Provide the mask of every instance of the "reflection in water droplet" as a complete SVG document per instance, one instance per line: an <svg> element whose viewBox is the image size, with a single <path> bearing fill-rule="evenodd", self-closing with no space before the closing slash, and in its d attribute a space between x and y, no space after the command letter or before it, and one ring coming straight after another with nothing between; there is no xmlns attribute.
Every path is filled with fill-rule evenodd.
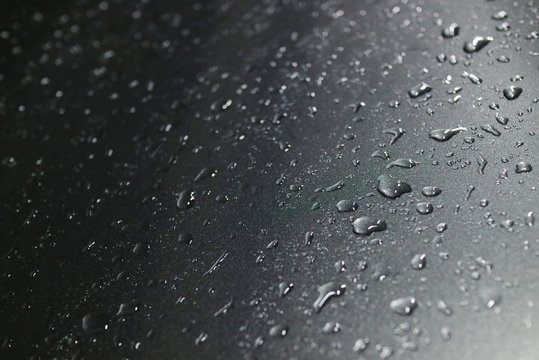
<svg viewBox="0 0 539 360"><path fill-rule="evenodd" d="M283 282L282 281L279 285L279 295L280 297L284 297L293 289L294 285L293 283Z"/></svg>

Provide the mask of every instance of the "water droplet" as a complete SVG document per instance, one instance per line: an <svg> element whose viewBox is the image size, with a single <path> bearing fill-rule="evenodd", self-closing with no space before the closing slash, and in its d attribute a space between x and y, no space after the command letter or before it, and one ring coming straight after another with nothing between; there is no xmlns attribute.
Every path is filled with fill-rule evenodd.
<svg viewBox="0 0 539 360"><path fill-rule="evenodd" d="M500 292L498 288L490 286L486 286L479 289L479 293L480 297L483 302L487 307L487 308L491 308L497 305L501 302L502 298L501 292Z"/></svg>
<svg viewBox="0 0 539 360"><path fill-rule="evenodd" d="M284 297L293 289L294 285L293 283L283 282L281 282L278 287L279 287L279 295L280 297Z"/></svg>
<svg viewBox="0 0 539 360"><path fill-rule="evenodd" d="M341 331L341 324L338 322L327 322L322 329L323 333L328 334L335 334Z"/></svg>
<svg viewBox="0 0 539 360"><path fill-rule="evenodd" d="M351 212L357 210L358 206L358 205L355 201L351 200L340 200L336 205L338 212Z"/></svg>
<svg viewBox="0 0 539 360"><path fill-rule="evenodd" d="M430 92L432 89L432 87L426 83L422 82L417 85L411 88L408 92L409 96L412 98L416 98L420 96Z"/></svg>
<svg viewBox="0 0 539 360"><path fill-rule="evenodd" d="M179 210L185 210L191 207L192 203L194 199L194 194L192 191L184 190L183 191L182 190L178 196L178 197L176 205Z"/></svg>
<svg viewBox="0 0 539 360"><path fill-rule="evenodd" d="M497 12L492 15L492 19L497 20L502 20L507 18L508 16L507 12L502 10Z"/></svg>
<svg viewBox="0 0 539 360"><path fill-rule="evenodd" d="M532 171L532 167L530 163L523 161L516 164L515 171L518 174L523 173L527 173Z"/></svg>
<svg viewBox="0 0 539 360"><path fill-rule="evenodd" d="M411 261L411 267L416 270L420 270L424 268L425 267L427 262L426 255L427 254L417 254L415 255L414 255Z"/></svg>
<svg viewBox="0 0 539 360"><path fill-rule="evenodd" d="M485 37L481 36L477 36L472 39L472 40L465 43L463 49L466 53L471 53L478 52L492 41L493 41L493 37L489 36Z"/></svg>
<svg viewBox="0 0 539 360"><path fill-rule="evenodd" d="M405 130L402 128L393 128L385 130L384 129L384 133L389 134L393 137L390 140L389 145L391 145L395 143L400 137L405 134Z"/></svg>
<svg viewBox="0 0 539 360"><path fill-rule="evenodd" d="M343 185L345 185L343 181L338 181L338 182L330 186L325 189L326 192L331 192L339 190L345 186Z"/></svg>
<svg viewBox="0 0 539 360"><path fill-rule="evenodd" d="M270 328L269 333L270 336L274 338L282 338L286 336L288 332L288 326L287 326L283 324L278 324Z"/></svg>
<svg viewBox="0 0 539 360"><path fill-rule="evenodd" d="M427 197L435 197L441 194L442 192L442 190L437 187L433 186L427 186L422 189L422 194Z"/></svg>
<svg viewBox="0 0 539 360"><path fill-rule="evenodd" d="M432 213L434 208L432 204L428 202L420 202L416 204L416 210L419 214L424 215L430 214Z"/></svg>
<svg viewBox="0 0 539 360"><path fill-rule="evenodd" d="M526 225L530 227L535 225L535 216L533 212L528 212L525 219Z"/></svg>
<svg viewBox="0 0 539 360"><path fill-rule="evenodd" d="M436 306L437 310L439 311L443 314L447 316L451 316L453 312L452 308L447 305L443 300L438 300Z"/></svg>
<svg viewBox="0 0 539 360"><path fill-rule="evenodd" d="M339 285L334 282L329 282L318 287L318 291L319 295L313 305L314 310L318 313L323 308L330 298L334 297L338 297L342 295L346 289L346 285Z"/></svg>
<svg viewBox="0 0 539 360"><path fill-rule="evenodd" d="M411 186L407 183L401 180L398 180L388 175L383 174L377 178L377 190L384 196L391 199L395 199L401 196L406 193L411 192L412 190Z"/></svg>
<svg viewBox="0 0 539 360"><path fill-rule="evenodd" d="M447 38L451 38L459 35L460 29L459 25L456 23L451 23L450 25L442 29L441 33L442 37Z"/></svg>
<svg viewBox="0 0 539 360"><path fill-rule="evenodd" d="M353 347L353 351L359 353L365 351L370 341L368 338L361 339L361 338L357 340L356 340Z"/></svg>
<svg viewBox="0 0 539 360"><path fill-rule="evenodd" d="M108 329L108 322L109 320L107 316L101 313L96 312L92 312L85 315L82 319L82 327L83 331L87 334L94 334Z"/></svg>
<svg viewBox="0 0 539 360"><path fill-rule="evenodd" d="M374 220L367 216L363 216L356 219L353 223L353 229L354 233L361 235L369 235L374 232L379 232L383 231L387 229L387 223L383 220Z"/></svg>
<svg viewBox="0 0 539 360"><path fill-rule="evenodd" d="M416 300L415 297L409 296L411 297L404 297L396 299L391 301L390 306L391 310L397 314L402 315L410 315L414 312L418 305Z"/></svg>
<svg viewBox="0 0 539 360"><path fill-rule="evenodd" d="M380 150L376 150L376 151L372 153L371 157L376 157L380 158L384 160L388 160L390 157L388 152L386 151Z"/></svg>
<svg viewBox="0 0 539 360"><path fill-rule="evenodd" d="M504 117L498 113L497 112L495 117L497 122L502 125L506 126L509 120L507 117Z"/></svg>
<svg viewBox="0 0 539 360"><path fill-rule="evenodd" d="M314 237L314 233L311 231L307 231L304 236L304 244L308 246L309 244L310 246Z"/></svg>
<svg viewBox="0 0 539 360"><path fill-rule="evenodd" d="M409 169L414 167L419 163L411 159L398 159L394 161L388 164L388 165L385 167L389 169L395 166L403 168L407 168Z"/></svg>
<svg viewBox="0 0 539 360"><path fill-rule="evenodd" d="M459 133L463 131L467 131L466 127L459 126L458 127L450 129L437 129L433 130L429 133L429 137L439 142L449 141L452 137Z"/></svg>
<svg viewBox="0 0 539 360"><path fill-rule="evenodd" d="M182 232L178 235L178 239L179 243L184 244L191 244L193 240L194 239L192 234L188 232Z"/></svg>
<svg viewBox="0 0 539 360"><path fill-rule="evenodd" d="M492 135L497 137L501 135L500 131L496 129L496 128L489 124L484 124L486 125L481 125L480 128L484 131Z"/></svg>
<svg viewBox="0 0 539 360"><path fill-rule="evenodd" d="M447 228L447 224L443 222L436 225L436 232L441 233L443 233Z"/></svg>
<svg viewBox="0 0 539 360"><path fill-rule="evenodd" d="M518 98L521 94L523 90L522 89L521 87L516 87L518 86L511 85L504 89L503 90L503 94L507 100L514 100Z"/></svg>

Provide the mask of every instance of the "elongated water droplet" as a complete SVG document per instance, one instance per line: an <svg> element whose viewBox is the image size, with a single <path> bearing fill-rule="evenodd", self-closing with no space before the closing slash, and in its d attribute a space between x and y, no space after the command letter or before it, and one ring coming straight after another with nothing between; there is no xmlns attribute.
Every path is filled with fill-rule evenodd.
<svg viewBox="0 0 539 360"><path fill-rule="evenodd" d="M484 131L492 135L497 137L501 135L500 131L496 129L496 128L489 124L484 124L486 125L481 125L480 128Z"/></svg>
<svg viewBox="0 0 539 360"><path fill-rule="evenodd" d="M398 159L394 161L388 164L388 165L385 167L389 169L395 166L397 167L406 168L410 169L414 167L418 164L417 162L411 159Z"/></svg>
<svg viewBox="0 0 539 360"><path fill-rule="evenodd" d="M421 270L425 267L427 262L426 258L426 254L418 254L414 255L411 261L411 267L416 270Z"/></svg>
<svg viewBox="0 0 539 360"><path fill-rule="evenodd" d="M179 210L185 210L191 207L192 203L194 199L194 193L190 191L186 190L182 190L178 196L176 205Z"/></svg>
<svg viewBox="0 0 539 360"><path fill-rule="evenodd" d="M338 181L338 182L330 186L325 189L326 192L331 192L339 190L345 185L343 181Z"/></svg>
<svg viewBox="0 0 539 360"><path fill-rule="evenodd" d="M279 285L279 295L280 297L284 297L293 289L294 285L293 283L283 282L282 281Z"/></svg>
<svg viewBox="0 0 539 360"><path fill-rule="evenodd" d="M341 296L344 292L347 286L343 285L339 285L333 281L322 285L318 287L318 291L319 295L313 305L314 310L318 313L323 308L330 298L335 297Z"/></svg>
<svg viewBox="0 0 539 360"><path fill-rule="evenodd" d="M472 40L465 43L463 49L466 53L471 53L478 52L492 41L493 41L493 37L489 36L484 37L482 36L477 36L472 39Z"/></svg>
<svg viewBox="0 0 539 360"><path fill-rule="evenodd" d="M441 194L442 190L437 187L433 186L427 186L422 189L422 194L427 197L435 197Z"/></svg>
<svg viewBox="0 0 539 360"><path fill-rule="evenodd" d="M412 98L416 98L420 96L430 92L432 89L432 87L426 83L422 82L417 85L411 88L408 92L409 96Z"/></svg>
<svg viewBox="0 0 539 360"><path fill-rule="evenodd" d="M449 141L452 137L461 132L468 130L464 127L460 126L455 128L449 129L437 129L433 130L429 133L429 137L439 142Z"/></svg>
<svg viewBox="0 0 539 360"><path fill-rule="evenodd" d="M387 229L387 223L383 220L378 220L380 219L374 220L367 216L362 217L358 218L353 222L353 230L355 234L362 235L368 235L374 232L379 232L383 231Z"/></svg>

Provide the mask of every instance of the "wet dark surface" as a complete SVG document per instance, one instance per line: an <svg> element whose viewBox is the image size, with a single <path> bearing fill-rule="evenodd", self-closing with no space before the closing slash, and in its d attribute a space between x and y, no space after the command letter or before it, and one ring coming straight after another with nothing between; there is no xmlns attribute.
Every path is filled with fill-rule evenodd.
<svg viewBox="0 0 539 360"><path fill-rule="evenodd" d="M6 2L0 17L0 167L1 299L0 358L281 359L535 359L539 351L538 226L538 122L539 70L538 9L536 1L230 1L193 3L146 1Z"/></svg>

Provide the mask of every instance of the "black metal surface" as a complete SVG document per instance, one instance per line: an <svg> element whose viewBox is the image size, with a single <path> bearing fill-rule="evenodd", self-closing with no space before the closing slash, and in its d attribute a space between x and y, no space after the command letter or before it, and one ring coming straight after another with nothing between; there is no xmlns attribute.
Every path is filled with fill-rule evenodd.
<svg viewBox="0 0 539 360"><path fill-rule="evenodd" d="M0 132L1 330L0 358L311 359L536 359L539 350L537 269L537 180L538 14L536 1L265 1L208 2L102 1L4 3L0 33ZM486 46L478 51L464 43L483 35ZM421 193L424 186L437 186L443 193L431 198ZM371 155L387 151L389 160ZM398 186L383 174L406 183ZM328 289L341 294L326 299ZM451 139L443 130L456 129Z"/></svg>

